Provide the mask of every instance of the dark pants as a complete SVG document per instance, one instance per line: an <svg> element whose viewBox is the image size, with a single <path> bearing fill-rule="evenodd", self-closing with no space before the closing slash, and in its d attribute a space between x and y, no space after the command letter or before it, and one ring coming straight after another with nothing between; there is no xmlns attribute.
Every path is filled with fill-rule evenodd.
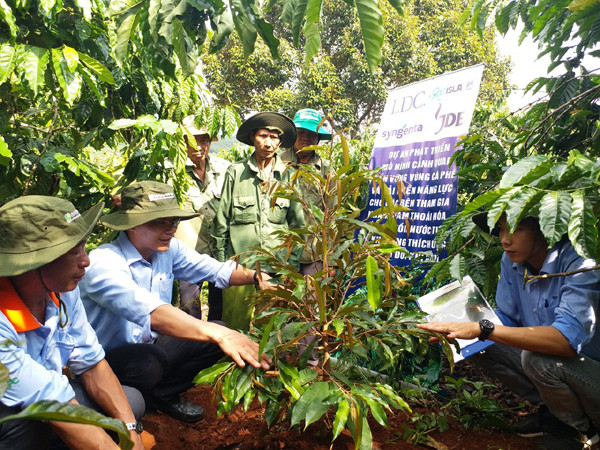
<svg viewBox="0 0 600 450"><path fill-rule="evenodd" d="M180 306L185 312L199 319L203 318L199 299L202 283L196 284L190 283L183 281L179 281L179 286ZM223 305L222 290L218 288L212 283L208 283L208 303L209 307L208 316L208 321L213 321L222 320Z"/></svg>
<svg viewBox="0 0 600 450"><path fill-rule="evenodd" d="M11 420L0 425L0 450L11 450L66 449L66 445L54 433L50 424L37 420ZM141 420L145 407L143 398L138 390L127 386L122 386L137 420ZM78 378L70 382L75 392L77 401L82 405L106 414L88 395L81 380ZM23 409L20 407L8 407L0 402L0 418L19 413ZM117 439L115 434L112 438Z"/></svg>
<svg viewBox="0 0 600 450"><path fill-rule="evenodd" d="M217 344L206 342L199 342L180 339L168 336L160 336L154 344L130 344L107 351L106 358L121 383L137 388L142 394L147 402L154 406L169 405L178 401L179 395L193 386L193 378L202 370L213 365L224 355Z"/></svg>

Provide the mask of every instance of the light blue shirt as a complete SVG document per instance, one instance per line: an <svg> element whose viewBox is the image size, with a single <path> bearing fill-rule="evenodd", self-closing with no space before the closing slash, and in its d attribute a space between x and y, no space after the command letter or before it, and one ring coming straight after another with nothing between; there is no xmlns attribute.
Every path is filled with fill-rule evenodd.
<svg viewBox="0 0 600 450"><path fill-rule="evenodd" d="M600 334L597 330L600 292L600 271L596 270L563 277L540 279L524 284L525 265L521 263L512 263L505 253L501 262L501 274L496 296L498 315L504 325L520 327L539 326L552 326L563 334L573 349L594 359L600 361ZM595 261L590 259L585 260L576 253L572 245L567 241L561 241L548 251L539 275L568 272L595 266Z"/></svg>
<svg viewBox="0 0 600 450"><path fill-rule="evenodd" d="M80 283L81 295L90 322L97 334L100 342L107 351L126 344L137 343L153 343L158 334L151 330L150 314L158 307L167 304L171 304L174 279L195 283L206 281L215 283L217 287L223 289L229 287L229 280L235 267L234 261L219 262L209 256L197 253L176 239L171 240L169 249L164 252L155 251L152 255L151 262L146 261L131 243L125 232L121 232L118 238L111 243L102 245L90 253L90 264L83 279Z"/></svg>
<svg viewBox="0 0 600 450"><path fill-rule="evenodd" d="M65 305L68 318L67 324L61 328L59 324L59 308L49 298L46 305L46 321L37 328L19 333L5 315L0 312L0 354L0 362L9 369L9 386L0 401L5 405L11 407L15 406L26 407L40 400L52 400L67 402L74 398L75 394L62 370L65 365L77 375L89 370L104 359L104 351L86 317L85 311L79 299L79 291L77 290L62 294L62 299ZM64 322L66 316L63 310L62 317ZM7 293L2 290L1 297Z"/></svg>

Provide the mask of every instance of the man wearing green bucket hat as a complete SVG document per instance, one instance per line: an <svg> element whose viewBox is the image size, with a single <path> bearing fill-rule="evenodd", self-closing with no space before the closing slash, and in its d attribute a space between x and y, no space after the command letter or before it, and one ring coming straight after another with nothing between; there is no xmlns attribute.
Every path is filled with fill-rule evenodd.
<svg viewBox="0 0 600 450"><path fill-rule="evenodd" d="M10 381L0 401L0 417L18 413L24 408L38 401L49 400L82 404L96 409L126 422L136 449L144 448L140 438L141 428L136 419L144 414L144 402L138 390L122 386L104 358L105 354L86 318L77 287L90 261L85 251L85 243L101 212L103 204L98 204L81 214L69 201L59 198L33 195L19 198L9 202L0 209L0 341L0 361L8 370ZM12 420L0 425L0 448L36 449L48 448L53 429L68 446L75 448L118 448L104 429L89 425L51 421L47 423L33 420ZM71 383L62 371L66 365L76 377Z"/></svg>
<svg viewBox="0 0 600 450"><path fill-rule="evenodd" d="M197 283L203 281L213 282L220 289L233 285L255 284L264 289L272 288L267 274L259 279L256 273L232 262L219 262L207 255L202 255L173 238L179 222L197 216L194 212L180 209L172 187L155 181L134 182L123 190L120 209L101 218L101 224L121 232L115 241L100 246L90 254L91 264L81 285L81 296L90 321L107 353L107 359L121 382L139 388L148 404L179 420L190 422L200 420L204 413L203 407L180 398L180 394L191 387L193 379L198 372L212 365L226 354L242 367L246 362L255 367L269 368L270 360L267 356L258 354L258 344L247 337L216 322L202 321L171 305L173 283L174 279Z"/></svg>
<svg viewBox="0 0 600 450"><path fill-rule="evenodd" d="M254 152L246 161L234 164L227 170L219 207L215 217L214 232L216 255L217 259L224 261L236 255L241 255L240 262L252 268L260 257L252 248L259 247L272 252L283 242L283 238L275 233L304 226L304 218L301 205L286 198L276 197L272 194L277 185L291 182L291 172L277 153L279 147L292 147L296 138L296 130L291 118L275 112L261 112L252 116L242 123L235 137L241 142L254 147ZM246 298L254 292L253 287L229 289L223 292L223 319L230 327L238 329L248 329L253 310L248 306ZM287 252L278 248L276 256L281 260L287 260L292 265L298 267L301 248L292 250L288 260Z"/></svg>
<svg viewBox="0 0 600 450"><path fill-rule="evenodd" d="M323 177L327 177L329 166L316 152L314 148L322 139L331 140L331 134L324 126L323 117L317 110L307 108L298 111L295 115L293 121L297 130L297 137L293 147L284 150L281 155L282 160L297 168L300 164L308 166ZM315 252L313 246L307 245L303 250L300 261L300 272L304 275L313 275L324 268L321 261L315 261ZM309 205L322 205L323 197L315 187L301 178L298 184L304 198ZM333 206L333 198L328 198L329 206Z"/></svg>

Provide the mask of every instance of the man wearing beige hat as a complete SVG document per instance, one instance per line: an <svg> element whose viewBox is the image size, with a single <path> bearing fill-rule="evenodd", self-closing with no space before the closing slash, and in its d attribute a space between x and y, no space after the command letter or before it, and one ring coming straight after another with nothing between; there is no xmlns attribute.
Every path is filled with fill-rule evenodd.
<svg viewBox="0 0 600 450"><path fill-rule="evenodd" d="M144 448L140 438L141 424L135 420L144 414L144 402L138 390L126 387L125 392L104 357L105 353L88 321L79 297L78 285L90 261L85 251L85 243L101 212L103 204L98 204L81 214L69 201L59 198L33 195L19 198L4 205L0 210L0 311L0 361L8 370L10 382L0 400L0 418L15 414L34 403L43 400L52 400L80 404L100 410L106 414L126 422L135 449ZM52 430L71 448L118 448L104 429L89 425L54 421L10 420L0 426L0 448L37 449L49 448ZM62 372L65 366L76 376L71 382Z"/></svg>
<svg viewBox="0 0 600 450"><path fill-rule="evenodd" d="M218 138L210 136L205 125L198 127L195 122L195 116L186 116L182 123L187 133L185 137L188 160L186 164L186 171L192 181L187 193L188 199L185 207L198 213L197 217L182 222L175 233L175 237L200 253L215 257L214 242L212 235L214 218L219 205L226 170L232 163L210 154L210 144ZM199 304L201 285L180 281L179 286L181 305L185 311L199 318L202 316ZM222 291L212 283L208 283L208 320L220 320L222 315ZM190 140L194 138L195 146Z"/></svg>
<svg viewBox="0 0 600 450"><path fill-rule="evenodd" d="M90 321L107 353L107 359L121 382L139 388L148 404L179 420L193 422L202 419L204 408L179 397L192 386L192 380L198 372L214 364L226 354L242 367L247 363L255 367L267 369L271 361L267 356L258 354L258 344L247 337L218 323L198 320L171 304L174 279L196 283L207 281L215 283L218 288L225 288L231 285L258 284L261 289L271 289L268 274L259 279L254 270L247 270L231 261L225 263L219 262L207 255L199 254L173 237L179 222L196 217L198 213L180 209L171 186L153 181L134 182L123 189L119 210L102 217L101 224L121 232L115 241L100 246L90 254L91 263L81 284L81 296Z"/></svg>
<svg viewBox="0 0 600 450"><path fill-rule="evenodd" d="M296 139L296 129L291 119L277 112L262 112L254 115L242 123L235 137L241 142L254 147L254 152L246 161L234 164L227 170L220 204L215 219L214 233L217 259L224 261L236 255L240 255L240 262L250 267L254 266L259 257L254 248L258 247L276 252L279 259L287 261L298 268L302 248L295 248L288 257L287 250L276 249L285 239L278 233L305 226L305 222L301 204L286 198L273 196L276 185L291 182L291 172L277 153L278 148L292 147ZM248 329L253 312L246 300L247 296L252 294L252 286L244 289L231 289L224 292L223 303L223 319L230 327L238 329ZM268 267L263 268L270 271Z"/></svg>

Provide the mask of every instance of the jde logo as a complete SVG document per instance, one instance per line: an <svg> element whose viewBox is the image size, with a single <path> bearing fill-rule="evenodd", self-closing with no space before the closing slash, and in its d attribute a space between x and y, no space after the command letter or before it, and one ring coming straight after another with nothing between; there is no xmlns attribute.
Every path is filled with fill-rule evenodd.
<svg viewBox="0 0 600 450"><path fill-rule="evenodd" d="M461 126L463 119L463 111L455 113L451 113L440 114L441 108L442 110L442 105L440 104L436 112L435 116L436 120L439 120L439 128L435 134L439 134L442 129L454 126Z"/></svg>

